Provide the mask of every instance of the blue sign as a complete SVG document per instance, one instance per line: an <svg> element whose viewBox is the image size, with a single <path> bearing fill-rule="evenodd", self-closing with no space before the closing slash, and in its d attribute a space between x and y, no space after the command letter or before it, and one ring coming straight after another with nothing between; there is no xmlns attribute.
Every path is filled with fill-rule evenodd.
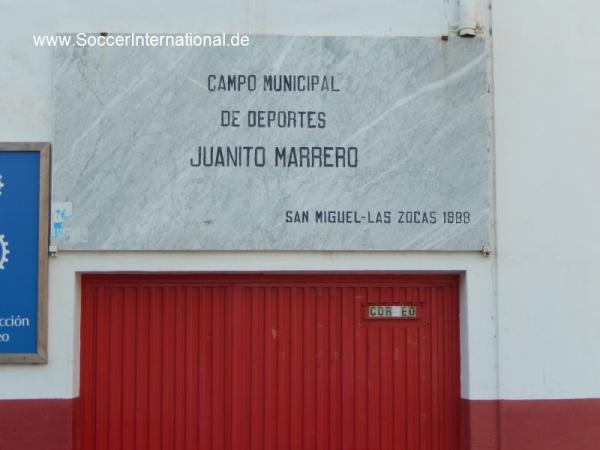
<svg viewBox="0 0 600 450"><path fill-rule="evenodd" d="M39 334L38 311L40 303L39 279L40 271L40 231L40 165L41 153L37 151L9 151L0 151L0 355L13 354L39 354Z"/></svg>

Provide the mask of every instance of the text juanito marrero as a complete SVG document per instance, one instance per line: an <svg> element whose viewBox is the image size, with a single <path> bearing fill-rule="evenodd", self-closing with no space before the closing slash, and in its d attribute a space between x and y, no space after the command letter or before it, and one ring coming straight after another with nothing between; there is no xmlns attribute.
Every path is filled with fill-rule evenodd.
<svg viewBox="0 0 600 450"><path fill-rule="evenodd" d="M357 146L337 145L316 142L318 143L298 143L291 145L279 145L268 148L263 145L223 144L199 145L190 160L191 167L311 167L354 168L358 166L358 150ZM316 97L335 95L341 91L335 75L297 74L272 74L258 75L208 74L206 87L210 93L230 95L237 93L249 92L258 96L261 92L268 93L270 100L273 94L281 94L283 103L287 100L282 96L287 96L291 99L303 94L312 95ZM326 111L287 108L283 109L256 109L243 110L220 110L220 127L234 129L302 129L318 131L328 127ZM252 104L259 104L255 99Z"/></svg>

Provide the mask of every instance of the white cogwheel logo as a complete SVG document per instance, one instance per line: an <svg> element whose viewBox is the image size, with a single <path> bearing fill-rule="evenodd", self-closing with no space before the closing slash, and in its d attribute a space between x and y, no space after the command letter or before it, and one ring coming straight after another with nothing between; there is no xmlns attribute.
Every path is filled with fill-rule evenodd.
<svg viewBox="0 0 600 450"><path fill-rule="evenodd" d="M2 188L5 186L2 180L2 175L0 175L0 197L2 194Z"/></svg>
<svg viewBox="0 0 600 450"><path fill-rule="evenodd" d="M8 262L8 256L6 256L10 253L8 249L8 243L6 240L4 235L0 235L0 270L4 270L6 262Z"/></svg>

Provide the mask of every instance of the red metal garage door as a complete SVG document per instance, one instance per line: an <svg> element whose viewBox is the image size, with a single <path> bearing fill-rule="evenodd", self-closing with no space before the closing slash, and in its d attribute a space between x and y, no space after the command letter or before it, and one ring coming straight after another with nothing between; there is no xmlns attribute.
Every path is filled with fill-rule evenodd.
<svg viewBox="0 0 600 450"><path fill-rule="evenodd" d="M459 358L457 279L447 276L347 275L261 275L109 276L87 275L83 277L81 332L81 385L76 422L79 449L93 450L303 449L425 449L454 450L458 448ZM368 318L368 305L416 306L417 318Z"/></svg>

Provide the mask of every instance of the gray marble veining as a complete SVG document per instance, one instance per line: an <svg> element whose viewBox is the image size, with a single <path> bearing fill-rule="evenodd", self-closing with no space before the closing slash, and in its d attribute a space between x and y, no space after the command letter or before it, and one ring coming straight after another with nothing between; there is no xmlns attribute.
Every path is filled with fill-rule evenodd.
<svg viewBox="0 0 600 450"><path fill-rule="evenodd" d="M55 136L53 144L53 201L69 205L69 217L63 216L52 240L62 249L121 250L480 250L489 237L488 136L489 96L487 92L485 42L481 40L414 38L315 37L255 36L248 48L60 48L55 50ZM277 160L275 148L285 146L288 159L291 146L357 148L357 167L295 167L282 167L283 159ZM191 163L198 160L198 147L237 146L264 147L265 166L194 167ZM247 111L312 111L325 113L324 128L248 127ZM337 91L275 92L263 90L263 76L297 74L333 77ZM255 91L210 91L209 75L255 74L258 86ZM240 110L240 128L220 126L222 110ZM346 223L331 223L322 219L330 216ZM306 219L305 223L286 222L286 218Z"/></svg>

